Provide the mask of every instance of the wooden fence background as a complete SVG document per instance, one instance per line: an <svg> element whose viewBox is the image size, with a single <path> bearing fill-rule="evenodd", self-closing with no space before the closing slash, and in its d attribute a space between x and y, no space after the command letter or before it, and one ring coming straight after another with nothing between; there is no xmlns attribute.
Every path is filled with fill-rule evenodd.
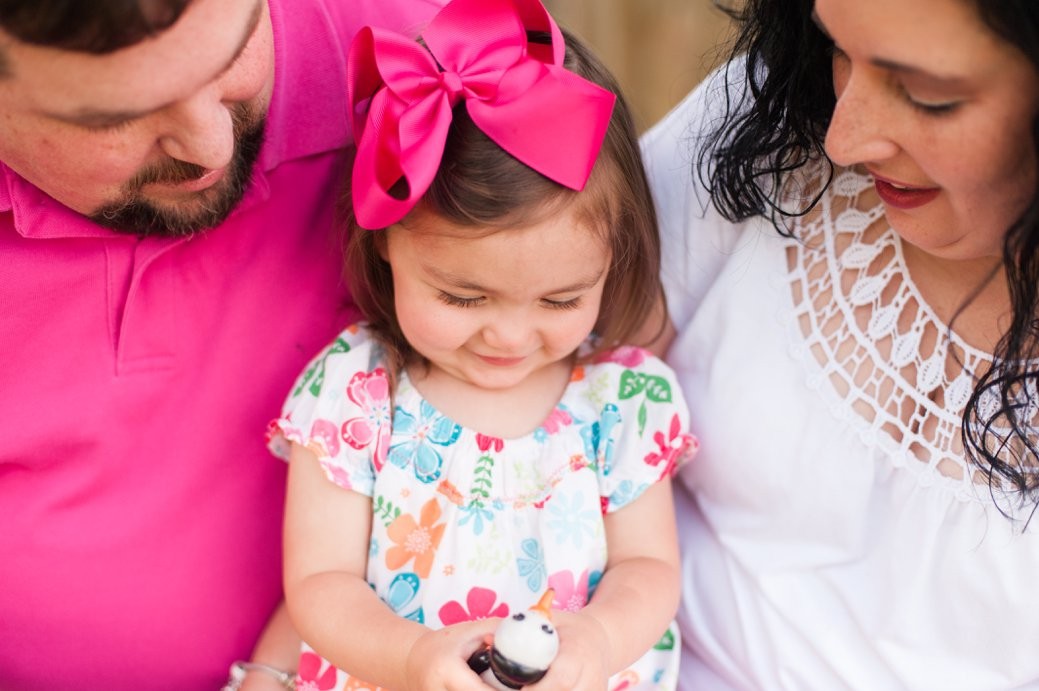
<svg viewBox="0 0 1039 691"><path fill-rule="evenodd" d="M585 40L600 56L617 77L633 109L639 129L643 130L658 120L701 80L710 69L719 62L724 53L719 47L728 37L731 22L708 0L545 0L546 5L558 22Z"/></svg>

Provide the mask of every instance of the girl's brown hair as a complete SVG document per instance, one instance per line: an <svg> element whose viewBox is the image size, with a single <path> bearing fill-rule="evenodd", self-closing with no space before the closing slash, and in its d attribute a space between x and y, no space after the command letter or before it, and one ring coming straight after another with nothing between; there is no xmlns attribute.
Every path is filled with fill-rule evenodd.
<svg viewBox="0 0 1039 691"><path fill-rule="evenodd" d="M660 244L655 211L631 114L616 81L602 63L573 36L564 31L567 48L563 67L618 95L599 156L584 190L576 192L545 177L509 155L474 125L462 103L456 106L439 171L417 208L441 217L455 225L473 228L476 235L532 225L563 209L575 209L577 218L598 234L608 246L612 256L595 331L596 341L592 355L632 341L651 315L659 315L663 329L663 292L660 281ZM414 354L396 319L391 268L378 251L382 232L358 228L347 205L346 218L350 235L346 246L345 267L352 295L374 335L385 347L391 371L394 376ZM548 43L548 34L531 34L531 42ZM408 225L409 216L400 223Z"/></svg>

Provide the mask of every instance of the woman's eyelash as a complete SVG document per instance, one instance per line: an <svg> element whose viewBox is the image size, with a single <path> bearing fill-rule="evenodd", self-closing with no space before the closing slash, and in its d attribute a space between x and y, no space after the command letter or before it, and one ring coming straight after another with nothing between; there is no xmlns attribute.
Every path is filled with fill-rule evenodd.
<svg viewBox="0 0 1039 691"><path fill-rule="evenodd" d="M937 116L941 116L951 113L957 109L960 105L960 101L953 101L942 103L926 103L913 98L903 86L902 90L904 97L910 106L926 115Z"/></svg>

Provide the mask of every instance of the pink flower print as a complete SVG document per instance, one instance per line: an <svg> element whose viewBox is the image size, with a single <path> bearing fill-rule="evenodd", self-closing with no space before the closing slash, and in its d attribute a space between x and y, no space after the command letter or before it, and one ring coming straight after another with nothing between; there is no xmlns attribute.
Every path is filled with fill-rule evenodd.
<svg viewBox="0 0 1039 691"><path fill-rule="evenodd" d="M500 603L495 607L497 596L493 590L480 587L472 587L466 597L467 611L458 601L451 601L442 606L439 612L439 616L443 625L447 626L466 621L474 621L494 617L507 617L510 609L506 603Z"/></svg>
<svg viewBox="0 0 1039 691"><path fill-rule="evenodd" d="M553 609L570 612L576 612L580 610L587 604L589 597L589 570L586 569L575 583L573 571L560 571L548 577L548 587L554 590Z"/></svg>
<svg viewBox="0 0 1039 691"><path fill-rule="evenodd" d="M373 462L377 471L383 467L389 445L391 434L390 396L388 379L384 369L378 368L371 372L356 372L346 387L347 397L360 408L364 415L346 420L342 425L341 432L343 440L352 447L359 450L374 444L372 452Z"/></svg>
<svg viewBox="0 0 1039 691"><path fill-rule="evenodd" d="M312 652L306 651L300 655L298 667L298 677L296 683L296 691L327 691L333 688L336 683L337 670L334 666L328 665L322 674L318 675L324 662L319 656Z"/></svg>
<svg viewBox="0 0 1039 691"><path fill-rule="evenodd" d="M633 368L642 364L650 353L646 350L636 346L625 345L603 353L597 356L594 361L598 363L610 362L619 364L629 368Z"/></svg>
<svg viewBox="0 0 1039 691"><path fill-rule="evenodd" d="M616 676L614 680L616 685L610 688L609 691L625 691L626 689L633 688L638 685L640 678L638 673L632 669L627 669Z"/></svg>
<svg viewBox="0 0 1039 691"><path fill-rule="evenodd" d="M548 434L555 434L562 428L573 423L573 418L565 408L555 407L542 424L542 426Z"/></svg>
<svg viewBox="0 0 1039 691"><path fill-rule="evenodd" d="M342 468L332 463L322 461L321 466L325 472L327 477L335 484L340 487L346 489L353 489L350 475Z"/></svg>
<svg viewBox="0 0 1039 691"><path fill-rule="evenodd" d="M328 420L318 418L312 423L310 435L310 440L319 441L323 446L324 452L330 457L335 457L339 452L340 447L338 437L338 431L335 424Z"/></svg>
<svg viewBox="0 0 1039 691"><path fill-rule="evenodd" d="M503 439L486 435L477 432L476 437L477 444L480 451L485 452L492 448L496 452L501 452L504 445Z"/></svg>
<svg viewBox="0 0 1039 691"><path fill-rule="evenodd" d="M691 456L698 448L698 442L695 437L681 432L681 425L678 415L674 413L672 417L667 437L659 430L653 434L653 440L658 444L658 451L647 454L644 459L645 463L655 467L663 463L660 477L665 477L673 474L680 459L687 455Z"/></svg>

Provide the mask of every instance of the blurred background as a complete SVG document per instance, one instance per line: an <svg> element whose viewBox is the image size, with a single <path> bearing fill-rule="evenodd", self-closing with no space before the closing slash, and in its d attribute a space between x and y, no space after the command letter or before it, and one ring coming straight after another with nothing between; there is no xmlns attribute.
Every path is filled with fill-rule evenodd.
<svg viewBox="0 0 1039 691"><path fill-rule="evenodd" d="M729 38L731 23L721 11L714 7L712 0L544 0L546 6L559 23L580 37L595 50L618 79L634 113L639 131L643 131L662 117L688 93L725 55L723 43Z"/></svg>

